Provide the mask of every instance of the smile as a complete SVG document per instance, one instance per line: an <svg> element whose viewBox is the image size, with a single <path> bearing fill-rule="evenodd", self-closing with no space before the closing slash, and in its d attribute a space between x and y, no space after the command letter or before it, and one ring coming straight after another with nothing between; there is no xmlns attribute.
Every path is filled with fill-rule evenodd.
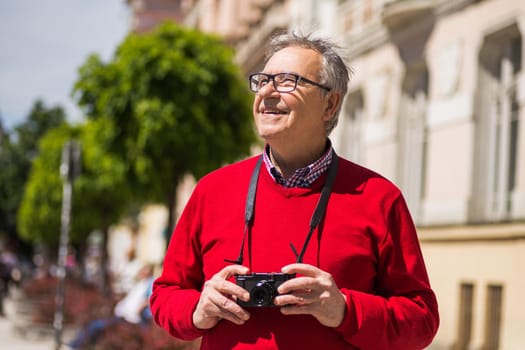
<svg viewBox="0 0 525 350"><path fill-rule="evenodd" d="M265 114L270 114L275 115L288 114L288 112L283 111L276 109L265 109L260 113Z"/></svg>

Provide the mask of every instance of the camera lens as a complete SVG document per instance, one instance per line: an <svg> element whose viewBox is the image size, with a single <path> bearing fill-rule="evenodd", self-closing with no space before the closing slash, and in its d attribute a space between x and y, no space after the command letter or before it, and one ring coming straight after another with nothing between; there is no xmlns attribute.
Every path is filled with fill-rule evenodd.
<svg viewBox="0 0 525 350"><path fill-rule="evenodd" d="M278 294L277 293L272 282L267 282L269 281L262 280L255 285L251 291L251 300L258 306L267 306L272 305L274 297Z"/></svg>

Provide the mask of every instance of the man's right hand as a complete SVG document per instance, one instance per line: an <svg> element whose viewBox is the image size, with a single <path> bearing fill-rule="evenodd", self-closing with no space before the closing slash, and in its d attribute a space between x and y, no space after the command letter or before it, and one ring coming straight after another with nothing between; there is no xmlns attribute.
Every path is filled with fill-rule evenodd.
<svg viewBox="0 0 525 350"><path fill-rule="evenodd" d="M241 325L249 319L250 314L236 303L236 297L247 302L249 299L249 294L247 290L227 280L234 275L242 274L246 274L250 271L247 267L238 265L231 265L224 268L216 274L209 280L205 282L199 301L193 314L193 322L196 327L200 329L209 329L213 327L222 319L230 321L236 324Z"/></svg>

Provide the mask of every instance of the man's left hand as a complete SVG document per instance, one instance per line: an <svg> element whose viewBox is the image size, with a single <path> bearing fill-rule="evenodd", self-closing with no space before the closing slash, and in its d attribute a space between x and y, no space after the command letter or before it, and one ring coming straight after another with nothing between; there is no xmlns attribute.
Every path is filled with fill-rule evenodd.
<svg viewBox="0 0 525 350"><path fill-rule="evenodd" d="M346 305L346 297L339 289L334 280L331 274L311 265L305 264L291 264L282 268L283 273L291 274L295 273L301 276L289 280L279 286L278 291L281 294L274 299L274 304L281 307L281 312L286 315L309 314L313 316L322 324L329 327L336 327L340 325L344 317Z"/></svg>

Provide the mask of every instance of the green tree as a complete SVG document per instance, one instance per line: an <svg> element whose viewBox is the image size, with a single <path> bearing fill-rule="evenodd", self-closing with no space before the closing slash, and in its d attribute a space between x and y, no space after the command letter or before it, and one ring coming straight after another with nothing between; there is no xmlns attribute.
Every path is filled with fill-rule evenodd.
<svg viewBox="0 0 525 350"><path fill-rule="evenodd" d="M72 209L70 224L70 241L80 248L79 252L82 256L87 236L96 229L103 233L102 252L102 264L104 273L101 288L108 293L108 258L107 245L110 226L121 218L132 204L130 186L126 183L127 167L121 159L105 151L105 140L110 139L114 131L111 125L105 125L106 119L90 121L83 125L74 127L65 124L49 131L40 141L38 154L34 160L29 179L26 186L22 203L17 218L21 237L28 241L42 243L55 249L59 241L61 226L61 215L63 199L63 179L59 173L63 147L69 140L76 140L81 146L82 151L80 175L73 181Z"/></svg>
<svg viewBox="0 0 525 350"><path fill-rule="evenodd" d="M0 169L2 169L0 172L0 234L6 234L11 237L14 237L16 229L15 220L16 212L18 205L17 200L18 196L18 192L22 187L21 180L17 173L20 168L19 162L21 161L21 158L17 157L16 150L10 139L10 135L1 123L0 126Z"/></svg>
<svg viewBox="0 0 525 350"><path fill-rule="evenodd" d="M77 140L82 147L81 168L80 176L74 180L71 225L71 238L73 242L82 243L90 232L96 229L102 230L106 235L110 226L121 218L126 209L130 204L130 191L125 183L127 170L121 160L105 152L99 143L113 131L101 122L89 122L84 125L73 127L65 124L49 131L40 141L38 154L35 158L25 190L22 204L19 211L18 222L21 236L28 241L48 243L54 245L58 243L61 221L63 179L60 174L60 168L63 145L70 140Z"/></svg>
<svg viewBox="0 0 525 350"><path fill-rule="evenodd" d="M39 153L35 156L29 177L26 185L17 219L20 235L24 239L29 242L48 243L54 245L58 243L60 228L60 215L62 203L62 182L59 171L63 144L70 138L77 137L78 131L67 125L63 125L49 131L39 142Z"/></svg>
<svg viewBox="0 0 525 350"><path fill-rule="evenodd" d="M65 113L62 106L46 107L43 101L39 99L34 104L26 121L15 128L18 147L24 152L29 159L31 159L37 154L37 147L39 140L47 131L64 123L66 119Z"/></svg>
<svg viewBox="0 0 525 350"><path fill-rule="evenodd" d="M50 129L64 123L65 118L65 114L61 106L56 106L49 108L39 99L34 104L25 122L15 127L14 131L10 133L5 130L0 126L0 169L0 232L6 232L9 238L16 241L18 237L18 232L16 222L16 214L21 203L25 185L28 178L32 160L37 155L37 144L42 135Z"/></svg>
<svg viewBox="0 0 525 350"><path fill-rule="evenodd" d="M108 145L109 149L131 165L129 175L137 195L144 200L167 202L169 211L169 229L173 228L177 186L184 175L189 173L198 178L215 168L249 154L250 146L255 140L251 118L251 97L239 69L233 62L233 51L216 37L167 23L148 34L130 34L120 46L111 62L103 63L97 55L91 56L79 70L80 75L74 89L74 97L90 119L107 119L115 132L113 141Z"/></svg>
<svg viewBox="0 0 525 350"><path fill-rule="evenodd" d="M11 141L9 133L4 128L0 121L0 169L3 169L0 172L0 233L5 233L14 234L15 230L15 219L17 206L17 189L21 188L20 180L17 176L16 172L17 168L15 165L19 160L15 153L15 150Z"/></svg>

